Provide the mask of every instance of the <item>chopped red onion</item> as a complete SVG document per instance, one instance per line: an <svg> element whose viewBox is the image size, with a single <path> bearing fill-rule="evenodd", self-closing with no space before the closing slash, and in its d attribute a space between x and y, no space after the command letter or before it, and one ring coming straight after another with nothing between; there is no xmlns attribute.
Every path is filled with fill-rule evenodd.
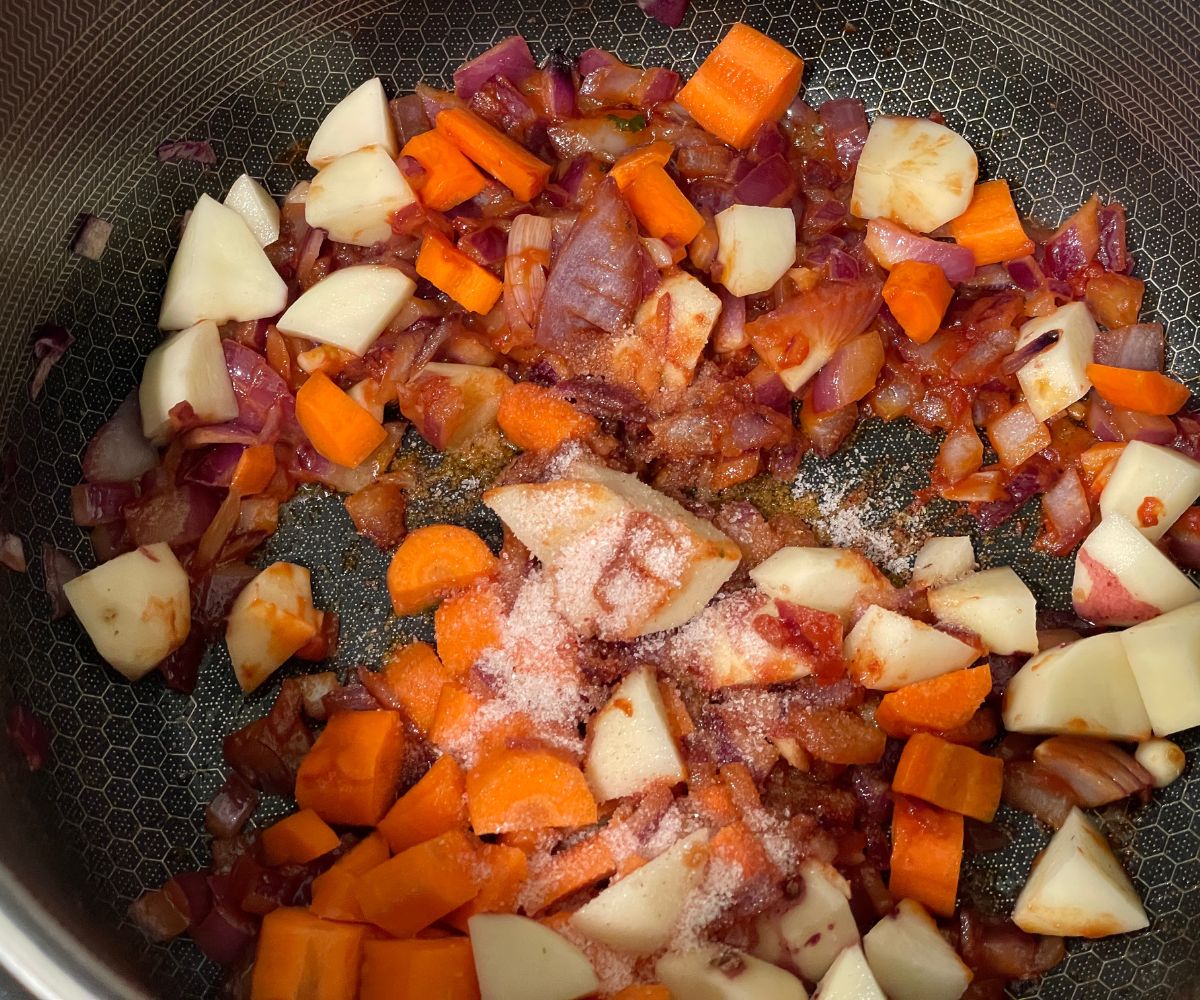
<svg viewBox="0 0 1200 1000"><path fill-rule="evenodd" d="M1046 277L1038 263L1031 257L1027 256L1010 261L1005 265L1012 280L1023 292L1034 292L1046 288Z"/></svg>
<svg viewBox="0 0 1200 1000"><path fill-rule="evenodd" d="M964 960L981 980L997 975L1007 980L1021 980L1034 979L1058 965L1065 956L1064 942L1061 937L1035 936L1022 931L1009 921L985 916L968 907L961 912L959 920L959 947Z"/></svg>
<svg viewBox="0 0 1200 1000"><path fill-rule="evenodd" d="M156 156L160 162L179 161L186 161L195 162L205 166L214 166L217 162L217 156L209 140L168 140L163 141L156 149Z"/></svg>
<svg viewBox="0 0 1200 1000"><path fill-rule="evenodd" d="M885 269L890 269L904 260L914 260L939 266L951 284L958 284L972 277L975 271L974 254L969 248L919 235L885 219L874 219L868 223L865 240L866 247Z"/></svg>
<svg viewBox="0 0 1200 1000"><path fill-rule="evenodd" d="M43 721L27 706L19 702L10 706L6 716L6 732L10 741L22 755L30 771L36 772L42 768L48 758L50 747L50 733Z"/></svg>
<svg viewBox="0 0 1200 1000"><path fill-rule="evenodd" d="M1043 741L1034 752L1034 761L1059 777L1070 787L1079 805L1085 808L1096 808L1153 788L1153 778L1129 753L1104 740L1078 737L1058 736Z"/></svg>
<svg viewBox="0 0 1200 1000"><path fill-rule="evenodd" d="M211 835L218 838L230 838L238 835L257 807L259 799L258 792L253 788L237 773L232 772L205 809L205 825Z"/></svg>
<svg viewBox="0 0 1200 1000"><path fill-rule="evenodd" d="M686 183L686 193L688 198L696 208L715 216L733 204L734 185L727 181L714 178L703 177Z"/></svg>
<svg viewBox="0 0 1200 1000"><path fill-rule="evenodd" d="M850 283L858 281L861 275L861 269L857 260L841 248L833 248L826 261L827 272L831 280L839 282Z"/></svg>
<svg viewBox="0 0 1200 1000"><path fill-rule="evenodd" d="M1200 570L1200 507L1191 507L1172 525L1167 534L1167 543L1171 556L1183 567L1194 570Z"/></svg>
<svg viewBox="0 0 1200 1000"><path fill-rule="evenodd" d="M875 386L884 363L884 350L882 341L877 333L868 332L854 338L840 348L815 376L812 383L812 401L814 413L824 415L848 406L865 397Z"/></svg>
<svg viewBox="0 0 1200 1000"><path fill-rule="evenodd" d="M1060 227L1044 248L1043 267L1048 277L1067 281L1084 270L1096 256L1099 244L1098 210L1099 204L1098 198L1094 197Z"/></svg>
<svg viewBox="0 0 1200 1000"><path fill-rule="evenodd" d="M508 37L458 68L453 75L455 94L465 100L470 99L487 83L501 76L519 84L536 71L536 66L527 43L521 35L514 35Z"/></svg>
<svg viewBox="0 0 1200 1000"><path fill-rule="evenodd" d="M675 28L681 25L690 4L690 0L638 0L638 5L649 17L653 18L668 27Z"/></svg>
<svg viewBox="0 0 1200 1000"><path fill-rule="evenodd" d="M170 689L186 695L194 692L198 679L200 666L206 651L206 640L200 629L196 628L191 631L183 643L158 664L157 670L166 686Z"/></svg>
<svg viewBox="0 0 1200 1000"><path fill-rule="evenodd" d="M82 483L71 488L72 517L77 525L89 527L104 524L111 524L122 519L125 506L136 499L137 493L135 485L130 483Z"/></svg>
<svg viewBox="0 0 1200 1000"><path fill-rule="evenodd" d="M1095 363L1117 367L1149 371L1163 371L1165 364L1165 336L1162 324L1148 323L1122 327L1115 329L1100 329L1094 341L1093 354Z"/></svg>
<svg viewBox="0 0 1200 1000"><path fill-rule="evenodd" d="M310 228L306 235L296 258L296 277L300 284L301 288L307 288L311 282L312 270L320 254L327 236L326 231L320 228Z"/></svg>
<svg viewBox="0 0 1200 1000"><path fill-rule="evenodd" d="M459 242L459 248L469 255L478 263L485 266L497 265L505 259L507 242L507 237L504 231L496 226L486 225L465 235Z"/></svg>
<svg viewBox="0 0 1200 1000"><path fill-rule="evenodd" d="M1170 445L1176 437L1176 426L1170 417L1112 407L1112 421L1122 440L1129 441L1135 440L1158 445Z"/></svg>
<svg viewBox="0 0 1200 1000"><path fill-rule="evenodd" d="M233 905L214 898L214 903L206 917L190 931L193 942L208 959L222 965L228 965L238 960L252 944L257 929L254 921Z"/></svg>
<svg viewBox="0 0 1200 1000"><path fill-rule="evenodd" d="M1075 467L1068 467L1052 487L1042 495L1042 512L1047 534L1047 545L1056 554L1066 555L1085 537L1091 528L1092 514L1086 490Z"/></svg>
<svg viewBox="0 0 1200 1000"><path fill-rule="evenodd" d="M216 514L222 502L217 491L192 483L186 483L173 489L143 497L126 504L124 511L127 527L135 544L141 546L164 542L177 549L199 541Z"/></svg>
<svg viewBox="0 0 1200 1000"><path fill-rule="evenodd" d="M184 460L183 477L188 481L207 486L224 489L229 487L235 468L245 450L245 444L219 444L191 451Z"/></svg>
<svg viewBox="0 0 1200 1000"><path fill-rule="evenodd" d="M575 87L570 64L560 51L555 51L548 59L543 71L542 99L546 112L552 119L560 121L574 117L576 113L576 102Z"/></svg>
<svg viewBox="0 0 1200 1000"><path fill-rule="evenodd" d="M402 148L414 137L430 130L431 124L420 96L415 93L389 100L389 111L399 144Z"/></svg>
<svg viewBox="0 0 1200 1000"><path fill-rule="evenodd" d="M71 245L72 252L92 261L100 261L113 231L113 224L90 213L85 213L76 235Z"/></svg>
<svg viewBox="0 0 1200 1000"><path fill-rule="evenodd" d="M45 324L34 328L31 338L35 359L38 363L30 385L30 397L32 401L37 399L53 366L62 358L74 341L74 337L62 327L51 324Z"/></svg>
<svg viewBox="0 0 1200 1000"><path fill-rule="evenodd" d="M789 203L795 190L795 177L789 165L782 155L777 154L760 162L738 181L733 192L735 202L748 205L779 207Z"/></svg>
<svg viewBox="0 0 1200 1000"><path fill-rule="evenodd" d="M1056 344L1061 338L1062 330L1049 330L1039 335L1006 358L1001 366L1001 372L1006 375L1012 375L1016 373L1035 357Z"/></svg>
<svg viewBox="0 0 1200 1000"><path fill-rule="evenodd" d="M27 562L22 541L15 535L8 532L0 532L0 563L12 570L18 572L25 572L27 568Z"/></svg>
<svg viewBox="0 0 1200 1000"><path fill-rule="evenodd" d="M1094 391L1088 395L1085 419L1087 427L1100 441L1115 442L1124 440L1113 418L1112 407Z"/></svg>
<svg viewBox="0 0 1200 1000"><path fill-rule="evenodd" d="M127 482L135 480L158 463L158 451L143 436L137 393L131 393L119 406L113 416L96 431L84 452L82 467L84 478L90 482Z"/></svg>
<svg viewBox="0 0 1200 1000"><path fill-rule="evenodd" d="M51 603L51 619L56 620L62 618L70 611L70 605L66 599L63 587L66 583L80 575L81 569L70 556L47 541L42 547L42 565L46 591Z"/></svg>
<svg viewBox="0 0 1200 1000"><path fill-rule="evenodd" d="M284 681L272 709L265 718L256 720L226 737L223 748L226 761L252 786L267 794L288 795L293 794L296 771L300 762L313 743L313 735L301 716L303 698L300 686L291 679Z"/></svg>
<svg viewBox="0 0 1200 1000"><path fill-rule="evenodd" d="M419 99L427 121L432 125L441 111L453 108L464 108L466 103L453 92L440 90L418 83L415 88L415 94Z"/></svg>
<svg viewBox="0 0 1200 1000"><path fill-rule="evenodd" d="M856 165L866 141L869 128L862 101L854 98L841 98L824 103L818 110L820 121L842 167L848 170Z"/></svg>
<svg viewBox="0 0 1200 1000"><path fill-rule="evenodd" d="M350 683L332 690L323 697L322 701L327 717L342 711L369 711L378 710L381 706L369 688L359 681Z"/></svg>
<svg viewBox="0 0 1200 1000"><path fill-rule="evenodd" d="M825 192L818 196L810 195L804 214L802 226L805 239L812 241L828 235L845 222L847 211L845 204L830 193Z"/></svg>
<svg viewBox="0 0 1200 1000"><path fill-rule="evenodd" d="M1132 269L1132 261L1127 251L1126 230L1126 214L1123 205L1114 202L1100 208L1098 213L1099 241L1097 259L1106 270L1113 273L1128 274Z"/></svg>
<svg viewBox="0 0 1200 1000"><path fill-rule="evenodd" d="M743 350L749 343L746 331L746 303L743 297L735 296L722 286L718 286L717 292L721 302L721 309L711 337L712 348L718 353L732 353Z"/></svg>
<svg viewBox="0 0 1200 1000"><path fill-rule="evenodd" d="M130 905L128 912L130 918L149 939L158 942L170 941L188 929L189 923L186 913L186 899L174 884L169 882L165 887L144 893Z"/></svg>
<svg viewBox="0 0 1200 1000"><path fill-rule="evenodd" d="M557 382L555 388L557 392L584 412L601 419L614 419L637 420L645 417L643 404L632 391L622 386L585 376Z"/></svg>
<svg viewBox="0 0 1200 1000"><path fill-rule="evenodd" d="M614 55L604 50L591 48L582 52L577 61L578 71L581 77L586 77L597 70L608 67L620 65L620 60Z"/></svg>

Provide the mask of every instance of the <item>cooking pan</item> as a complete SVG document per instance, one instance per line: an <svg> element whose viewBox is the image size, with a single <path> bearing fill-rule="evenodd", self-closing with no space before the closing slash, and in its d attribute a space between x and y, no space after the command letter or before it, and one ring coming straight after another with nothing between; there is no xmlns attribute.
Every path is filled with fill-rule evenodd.
<svg viewBox="0 0 1200 1000"><path fill-rule="evenodd" d="M1193 0L1105 3L1100 0L875 0L749 3L697 0L677 31L647 19L632 0L499 0L485 4L179 0L3 0L0 4L0 357L0 411L5 445L0 524L23 539L30 571L0 570L0 620L6 664L0 678L0 707L28 705L53 733L47 765L34 775L5 741L0 753L0 957L29 990L47 997L207 996L219 992L220 974L187 941L152 946L121 920L128 902L172 873L206 860L202 807L221 782L220 738L267 710L274 687L241 698L222 648L209 651L194 698L169 692L156 677L128 685L101 663L73 619L51 620L38 553L50 543L90 566L90 546L70 518L69 495L86 441L137 382L142 359L160 338L153 324L180 218L202 191L219 196L243 170L263 179L277 197L307 172L295 143L312 135L323 113L356 84L377 73L394 94L424 79L446 83L453 67L506 35L521 31L536 51L608 47L630 62L668 63L688 74L729 23L745 19L805 56L809 101L852 94L874 111L923 114L936 109L980 151L984 170L1015 181L1021 210L1054 223L1096 190L1127 205L1139 275L1148 280L1147 312L1168 325L1173 371L1195 384L1200 371L1200 127L1200 6ZM1145 806L1103 816L1153 916L1149 931L1092 944L1076 943L1058 971L1014 994L1055 1000L1136 996L1164 1000L1200 998L1200 741L1190 736L1188 773ZM355 536L337 498L307 492L294 502L269 550L313 567L318 603L343 615L341 666L374 661L400 636L381 585L384 558ZM921 487L934 444L914 429L899 426L864 431L849 454L803 469L801 486L816 493L850 481L874 495L871 516L884 523ZM1012 562L1049 608L1067 606L1067 566L1031 555L1022 517L1001 536L975 537L984 562ZM1018 846L968 876L1002 903L1013 896L1046 834L1007 814ZM413 507L415 518L479 519L474 490L425 455L434 483ZM50 321L76 337L36 400L30 400L31 330ZM69 251L81 212L112 222L112 238L98 263ZM154 149L168 137L211 141L217 164L158 162ZM926 526L905 522L905 531L946 524L947 511L931 507Z"/></svg>

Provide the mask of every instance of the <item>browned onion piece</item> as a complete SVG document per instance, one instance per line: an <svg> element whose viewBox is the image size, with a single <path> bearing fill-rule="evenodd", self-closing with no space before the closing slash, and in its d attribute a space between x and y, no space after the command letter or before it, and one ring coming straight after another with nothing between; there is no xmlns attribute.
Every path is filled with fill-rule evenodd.
<svg viewBox="0 0 1200 1000"><path fill-rule="evenodd" d="M836 764L869 764L877 762L883 756L886 740L884 733L856 712L825 708L806 708L789 713L789 723L803 747L817 759Z"/></svg>
<svg viewBox="0 0 1200 1000"><path fill-rule="evenodd" d="M1060 778L1068 785L1081 806L1092 808L1113 802L1153 787L1153 777L1130 754L1108 741L1079 737L1061 736L1044 740L1033 753L1035 762Z"/></svg>
<svg viewBox="0 0 1200 1000"><path fill-rule="evenodd" d="M1070 785L1056 774L1034 762L1018 760L1006 763L1002 799L1005 804L1022 811L1029 813L1056 830L1061 826L1073 807L1079 804Z"/></svg>
<svg viewBox="0 0 1200 1000"><path fill-rule="evenodd" d="M999 977L1007 979L1033 979L1052 969L1062 961L1066 953L1062 938L1047 936L1035 936L1022 931L1009 921L986 917L967 907L960 915L960 949L962 957L980 979Z"/></svg>

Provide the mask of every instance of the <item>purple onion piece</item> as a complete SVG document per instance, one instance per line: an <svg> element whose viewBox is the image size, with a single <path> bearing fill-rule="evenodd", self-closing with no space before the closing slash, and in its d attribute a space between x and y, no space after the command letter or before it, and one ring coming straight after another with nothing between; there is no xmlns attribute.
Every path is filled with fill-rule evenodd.
<svg viewBox="0 0 1200 1000"><path fill-rule="evenodd" d="M1013 375L1022 368L1036 356L1056 344L1062 336L1062 330L1050 330L1039 335L1005 359L1001 366L1002 373L1006 375Z"/></svg>
<svg viewBox="0 0 1200 1000"><path fill-rule="evenodd" d="M782 205L789 201L795 189L795 177L789 165L782 155L776 154L752 167L737 183L733 191L734 201L746 205L763 206Z"/></svg>
<svg viewBox="0 0 1200 1000"><path fill-rule="evenodd" d="M1118 203L1111 203L1100 208L1098 213L1099 243L1097 258L1103 267L1109 272L1127 274L1132 270L1132 261L1127 251L1126 228L1126 214L1123 206Z"/></svg>
<svg viewBox="0 0 1200 1000"><path fill-rule="evenodd" d="M31 337L35 359L38 363L30 385L30 397L32 401L37 399L53 366L59 361L74 342L74 337L62 327L50 323L36 327Z"/></svg>
<svg viewBox="0 0 1200 1000"><path fill-rule="evenodd" d="M227 838L238 835L257 807L259 799L259 793L236 772L231 772L229 776L208 805L205 812L205 823L208 830L214 837Z"/></svg>
<svg viewBox="0 0 1200 1000"><path fill-rule="evenodd" d="M581 77L585 77L600 69L621 65L620 60L614 55L604 50L591 48L584 51L579 57L577 63L577 68Z"/></svg>
<svg viewBox="0 0 1200 1000"><path fill-rule="evenodd" d="M174 140L168 139L160 143L156 150L156 156L160 162L178 161L183 162L195 162L205 166L214 166L217 162L217 156L209 140Z"/></svg>
<svg viewBox="0 0 1200 1000"><path fill-rule="evenodd" d="M1046 278L1037 262L1029 256L1009 261L1006 266L1010 276L1015 284L1024 292L1034 292L1046 287Z"/></svg>
<svg viewBox="0 0 1200 1000"><path fill-rule="evenodd" d="M1096 336L1093 349L1094 363L1147 371L1162 371L1165 365L1165 336L1163 327L1159 324L1136 324L1115 329L1101 329Z"/></svg>
<svg viewBox="0 0 1200 1000"><path fill-rule="evenodd" d="M503 40L480 55L459 67L453 74L455 94L465 100L470 99L488 82L502 76L515 83L520 83L536 71L536 66L526 41L522 36L514 35Z"/></svg>
<svg viewBox="0 0 1200 1000"><path fill-rule="evenodd" d="M158 463L158 453L154 446L143 437L140 410L136 393L131 393L121 404L111 418L96 431L84 452L82 467L84 478L90 482L126 482L135 480Z"/></svg>
<svg viewBox="0 0 1200 1000"><path fill-rule="evenodd" d="M835 248L831 252L826 262L830 279L841 282L854 282L860 279L861 269L858 261L840 248Z"/></svg>
<svg viewBox="0 0 1200 1000"><path fill-rule="evenodd" d="M544 68L544 104L549 115L556 120L564 120L572 118L576 115L576 98L574 82L570 64L560 51L555 51L548 60Z"/></svg>
<svg viewBox="0 0 1200 1000"><path fill-rule="evenodd" d="M8 532L0 532L0 563L12 570L18 572L25 572L27 568L27 562L22 541L16 535Z"/></svg>
<svg viewBox="0 0 1200 1000"><path fill-rule="evenodd" d="M93 261L100 261L113 231L113 224L90 213L85 213L71 247L72 253Z"/></svg>
<svg viewBox="0 0 1200 1000"><path fill-rule="evenodd" d="M691 0L637 0L639 6L647 16L653 18L668 27L675 28L681 25Z"/></svg>
<svg viewBox="0 0 1200 1000"><path fill-rule="evenodd" d="M63 588L66 583L80 575L81 569L70 556L50 543L42 543L42 563L45 588L51 604L51 619L56 620L66 616L70 609L69 603L66 599Z"/></svg>
<svg viewBox="0 0 1200 1000"><path fill-rule="evenodd" d="M9 740L23 756L30 770L35 772L41 769L48 758L50 746L50 733L44 722L28 706L18 703L10 707L6 716L6 731Z"/></svg>
<svg viewBox="0 0 1200 1000"><path fill-rule="evenodd" d="M852 98L842 98L824 103L818 110L820 121L842 167L847 170L856 165L866 142L869 129L863 101Z"/></svg>

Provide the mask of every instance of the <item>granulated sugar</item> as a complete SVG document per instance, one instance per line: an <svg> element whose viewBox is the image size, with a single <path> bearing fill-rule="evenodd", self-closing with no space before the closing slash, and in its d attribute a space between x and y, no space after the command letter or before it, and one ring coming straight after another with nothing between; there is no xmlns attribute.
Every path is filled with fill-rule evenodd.
<svg viewBox="0 0 1200 1000"><path fill-rule="evenodd" d="M744 884L745 876L741 866L735 863L714 859L709 860L703 880L689 895L673 935L671 946L672 950L688 950L699 946L705 942L705 930L721 917L734 903Z"/></svg>

